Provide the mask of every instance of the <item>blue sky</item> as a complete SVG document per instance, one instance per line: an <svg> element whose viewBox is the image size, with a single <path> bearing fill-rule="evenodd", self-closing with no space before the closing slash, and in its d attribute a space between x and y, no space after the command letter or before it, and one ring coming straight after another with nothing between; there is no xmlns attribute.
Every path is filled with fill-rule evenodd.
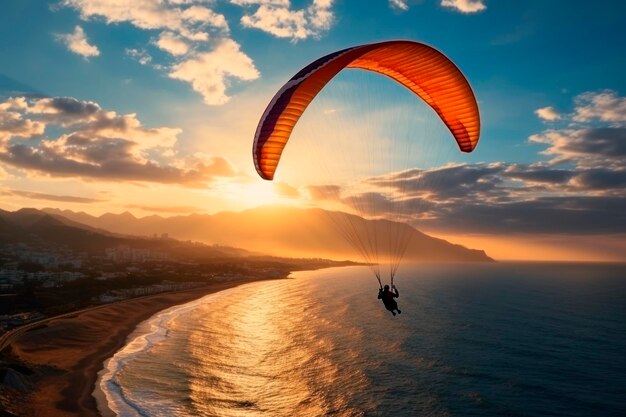
<svg viewBox="0 0 626 417"><path fill-rule="evenodd" d="M557 243L559 236L580 236L579 247L592 235L615 260L624 247L626 188L626 105L625 2L613 1L392 0L388 1L290 0L138 0L14 0L0 4L0 128L0 177L3 208L59 206L96 213L145 205L140 214L240 209L260 199L241 197L262 194L268 186L257 184L249 153L254 128L263 109L279 86L307 63L334 50L358 44L391 39L411 39L432 45L455 61L472 84L481 109L482 133L478 149L471 155L447 154L449 178L472 171L475 181L450 184L428 179L447 175L433 166L419 166L414 180L433 185L429 191L429 219L419 226L442 235L495 236L530 233ZM270 202L317 203L306 179L283 176ZM455 191L477 196L468 203L475 216L471 222L450 221L446 214L460 210ZM393 86L386 90L381 80L380 110L399 103ZM372 188L368 190L383 200L398 198L424 199L426 194L401 196ZM494 227L494 216L505 216L508 227ZM391 217L391 213L381 213L372 199L371 214ZM324 123L321 115L311 114L309 122ZM393 214L416 224L410 213ZM162 202L164 193L181 204ZM70 141L90 135L92 140L79 143ZM346 83L361 81L346 75Z"/></svg>

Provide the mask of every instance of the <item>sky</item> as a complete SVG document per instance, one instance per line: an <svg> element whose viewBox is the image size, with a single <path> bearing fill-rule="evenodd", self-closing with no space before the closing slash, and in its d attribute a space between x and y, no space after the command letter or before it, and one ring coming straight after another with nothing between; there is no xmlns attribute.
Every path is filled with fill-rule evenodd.
<svg viewBox="0 0 626 417"><path fill-rule="evenodd" d="M94 214L129 211L139 216L156 214L166 216L248 209L266 203L351 210L365 216L405 221L430 234L482 250L498 259L584 260L626 261L626 28L623 24L626 6L622 1L544 0L501 1L489 0L160 0L8 0L0 3L0 203L2 209L55 207ZM308 108L294 132L273 183L259 179L250 152L256 126L272 96L292 75L313 60L341 48L390 39L407 39L426 43L445 53L464 73L474 90L481 112L481 139L473 154L459 153L452 145L449 133L429 108L388 79L353 69L340 74Z"/></svg>

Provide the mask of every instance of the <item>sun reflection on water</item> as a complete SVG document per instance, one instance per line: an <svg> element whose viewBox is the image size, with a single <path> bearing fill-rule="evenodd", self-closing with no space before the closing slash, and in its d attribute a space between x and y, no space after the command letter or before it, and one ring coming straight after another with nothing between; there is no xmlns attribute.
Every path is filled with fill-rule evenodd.
<svg viewBox="0 0 626 417"><path fill-rule="evenodd" d="M201 318L189 341L189 349L197 366L190 381L191 401L201 415L232 416L287 416L302 415L317 416L329 414L350 416L359 415L346 409L346 401L341 395L328 397L328 388L341 383L341 379L350 379L351 384L358 383L359 378L354 375L344 375L331 356L340 352L349 353L349 349L337 346L331 339L316 331L311 322L315 320L328 332L338 324L318 319L317 307L311 297L294 296L293 292L302 290L293 285L250 286L237 292L237 298L223 299L205 309L206 315Z"/></svg>

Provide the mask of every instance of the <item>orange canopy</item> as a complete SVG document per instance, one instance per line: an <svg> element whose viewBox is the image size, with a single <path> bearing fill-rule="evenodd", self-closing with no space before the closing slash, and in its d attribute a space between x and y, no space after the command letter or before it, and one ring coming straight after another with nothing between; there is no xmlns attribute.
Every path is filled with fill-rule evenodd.
<svg viewBox="0 0 626 417"><path fill-rule="evenodd" d="M263 114L256 130L253 148L253 157L256 169L261 177L269 180L273 179L280 157L295 125L309 104L328 82L344 68L358 68L375 72L388 76L409 89L426 102L434 110L449 129L463 152L470 152L476 147L480 132L480 123L478 106L472 90L467 80L455 64L440 52L429 46L414 41L388 41L348 48L325 56L306 66L287 82L275 95Z"/></svg>

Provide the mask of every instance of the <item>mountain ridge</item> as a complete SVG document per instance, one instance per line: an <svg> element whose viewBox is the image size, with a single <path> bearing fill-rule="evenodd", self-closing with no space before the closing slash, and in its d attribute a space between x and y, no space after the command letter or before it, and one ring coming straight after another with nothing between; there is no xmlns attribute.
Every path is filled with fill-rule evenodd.
<svg viewBox="0 0 626 417"><path fill-rule="evenodd" d="M483 250L472 249L430 236L407 224L383 220L369 220L355 215L318 208L299 208L288 206L261 206L238 212L226 211L213 214L194 214L165 217L155 215L136 217L127 211L120 214L106 213L100 216L93 216L83 212L47 208L42 211L93 227L115 233L138 236L149 236L166 234L174 239L198 241L203 243L238 247L253 251L279 256L308 257L321 257L333 259L358 259L357 252L343 237L351 233L336 226L348 222L360 236L372 233L384 237L390 230L397 234L405 234L411 237L405 256L406 261L459 261L490 262L494 261ZM381 246L383 255L392 252ZM383 240L392 240L388 234Z"/></svg>

